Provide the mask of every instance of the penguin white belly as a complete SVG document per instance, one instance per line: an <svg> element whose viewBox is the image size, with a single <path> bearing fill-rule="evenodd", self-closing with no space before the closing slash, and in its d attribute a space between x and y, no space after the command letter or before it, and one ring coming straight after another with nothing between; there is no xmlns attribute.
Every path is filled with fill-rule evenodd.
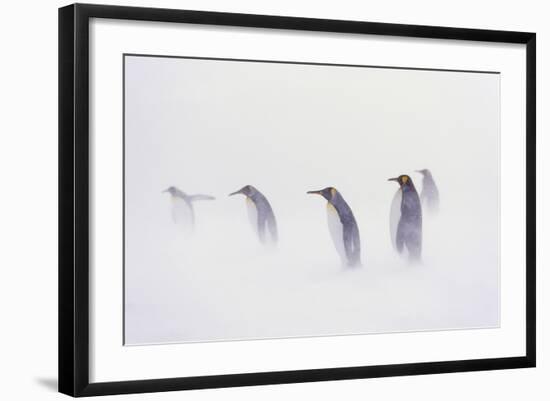
<svg viewBox="0 0 550 401"><path fill-rule="evenodd" d="M340 219L337 211L331 203L327 203L327 211L328 225L329 229L333 242L340 257L342 261L342 263L346 263L347 259L345 251L343 236L343 225Z"/></svg>
<svg viewBox="0 0 550 401"><path fill-rule="evenodd" d="M258 213L257 208L255 204L251 199L247 197L246 200L247 210L250 223L255 233L258 234Z"/></svg>
<svg viewBox="0 0 550 401"><path fill-rule="evenodd" d="M175 224L183 231L187 233L192 233L194 226L194 211L188 204L185 200L177 197L172 197L172 217Z"/></svg>
<svg viewBox="0 0 550 401"><path fill-rule="evenodd" d="M403 190L398 189L393 198L390 211L390 233L392 245L396 248L397 229L401 216L402 191Z"/></svg>

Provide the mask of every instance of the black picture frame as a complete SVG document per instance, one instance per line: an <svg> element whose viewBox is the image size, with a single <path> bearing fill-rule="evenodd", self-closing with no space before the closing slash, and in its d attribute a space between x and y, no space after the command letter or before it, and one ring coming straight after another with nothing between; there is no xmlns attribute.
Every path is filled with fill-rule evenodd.
<svg viewBox="0 0 550 401"><path fill-rule="evenodd" d="M532 33L379 23L196 11L80 4L59 8L59 391L72 396L84 396L181 390L350 379L534 367L536 363L536 251L536 48L536 34ZM371 366L252 373L112 382L89 383L89 193L89 102L89 22L91 18L98 18L214 25L395 36L524 44L526 48L526 207L526 334L525 355L514 357Z"/></svg>

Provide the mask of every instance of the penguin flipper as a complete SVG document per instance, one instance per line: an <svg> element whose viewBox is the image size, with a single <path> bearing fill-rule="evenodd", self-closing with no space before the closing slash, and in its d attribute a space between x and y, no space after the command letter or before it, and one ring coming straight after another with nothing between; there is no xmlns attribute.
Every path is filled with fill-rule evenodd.
<svg viewBox="0 0 550 401"><path fill-rule="evenodd" d="M405 234L404 224L400 220L397 229L395 240L395 244L396 250L400 253L402 253L404 248L405 240L406 232Z"/></svg>
<svg viewBox="0 0 550 401"><path fill-rule="evenodd" d="M390 236L393 248L397 249L397 242L396 240L398 227L401 215L402 193L402 189L398 189L395 194L392 200L390 212Z"/></svg>
<svg viewBox="0 0 550 401"><path fill-rule="evenodd" d="M348 257L346 252L345 245L344 225L339 216L335 208L329 202L327 205L327 216L329 231L335 247L338 254L343 264L344 264L348 261Z"/></svg>
<svg viewBox="0 0 550 401"><path fill-rule="evenodd" d="M360 262L360 243L359 238L358 231L357 227L351 224L345 224L343 231L343 237L345 250L348 263L351 266L357 266Z"/></svg>
<svg viewBox="0 0 550 401"><path fill-rule="evenodd" d="M194 195L189 195L187 198L190 202L202 200L215 200L215 197L208 195L200 194L196 194Z"/></svg>
<svg viewBox="0 0 550 401"><path fill-rule="evenodd" d="M270 235L271 235L271 239L273 243L277 243L278 241L278 231L276 222L275 217L272 213L268 218L267 221L267 225Z"/></svg>
<svg viewBox="0 0 550 401"><path fill-rule="evenodd" d="M266 228L267 222L265 218L258 217L257 228L257 230L259 238L261 243L264 244L266 243Z"/></svg>
<svg viewBox="0 0 550 401"><path fill-rule="evenodd" d="M361 266L361 252L360 237L358 228L355 224L353 234L354 256L355 265L357 266Z"/></svg>

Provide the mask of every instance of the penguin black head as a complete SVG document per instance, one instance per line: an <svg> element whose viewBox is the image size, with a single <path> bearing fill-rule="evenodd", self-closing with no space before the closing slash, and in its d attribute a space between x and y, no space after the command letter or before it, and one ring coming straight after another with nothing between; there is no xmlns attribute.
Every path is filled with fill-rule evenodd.
<svg viewBox="0 0 550 401"><path fill-rule="evenodd" d="M327 187L321 190L312 191L308 191L307 194L317 194L322 196L328 201L329 201L333 200L336 196L338 192L334 187Z"/></svg>
<svg viewBox="0 0 550 401"><path fill-rule="evenodd" d="M247 185L245 186L239 190L229 194L229 196L240 194L242 194L248 197L250 197L254 195L258 191L251 185Z"/></svg>
<svg viewBox="0 0 550 401"><path fill-rule="evenodd" d="M169 187L163 191L161 192L164 193L170 193L172 195L176 195L178 190L176 187L172 186Z"/></svg>
<svg viewBox="0 0 550 401"><path fill-rule="evenodd" d="M401 188L414 188L414 185L411 178L407 175L400 175L399 177L393 178L388 179L388 181L395 181L399 184Z"/></svg>

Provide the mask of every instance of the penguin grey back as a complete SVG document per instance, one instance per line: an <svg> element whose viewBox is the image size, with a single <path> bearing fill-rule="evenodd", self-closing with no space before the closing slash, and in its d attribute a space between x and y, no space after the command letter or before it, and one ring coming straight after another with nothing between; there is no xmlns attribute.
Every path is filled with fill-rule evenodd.
<svg viewBox="0 0 550 401"><path fill-rule="evenodd" d="M278 232L276 219L272 208L266 197L252 185L247 185L239 190L228 195L231 196L239 194L245 195L248 201L251 202L255 212L255 224L258 236L261 243L266 244L270 243L275 244L278 240Z"/></svg>

